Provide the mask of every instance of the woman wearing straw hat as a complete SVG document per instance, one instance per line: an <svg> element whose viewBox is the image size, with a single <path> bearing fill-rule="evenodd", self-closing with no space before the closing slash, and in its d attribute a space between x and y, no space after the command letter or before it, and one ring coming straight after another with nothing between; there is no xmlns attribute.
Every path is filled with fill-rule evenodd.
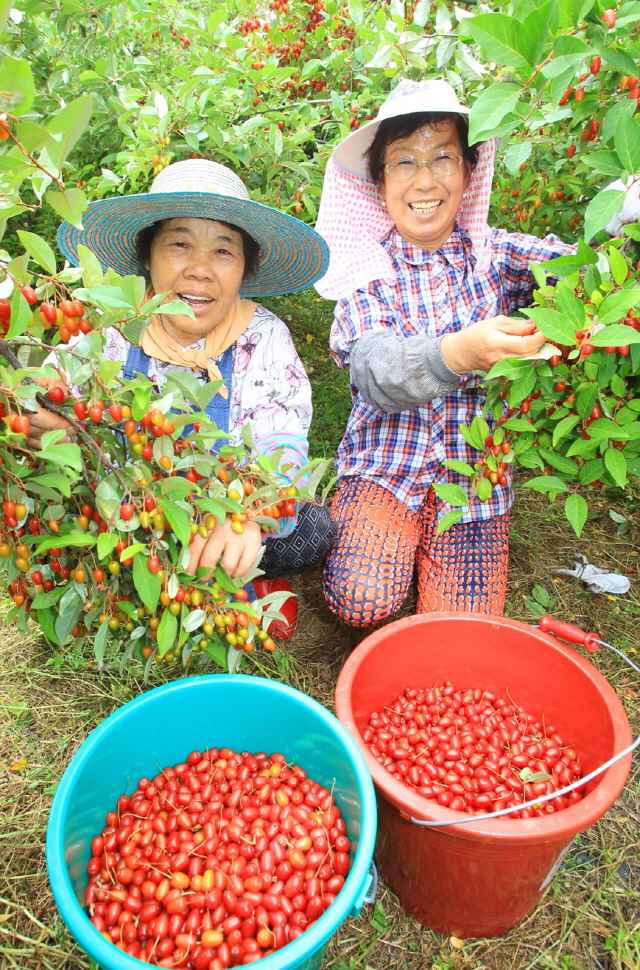
<svg viewBox="0 0 640 970"><path fill-rule="evenodd" d="M241 180L227 168L212 161L194 160L175 163L156 177L148 193L95 201L88 206L81 231L64 222L58 232L59 247L73 265L79 265L78 244L86 245L97 256L104 268L111 267L120 275L146 275L150 285L149 295L167 293L166 302L179 299L191 307L196 321L184 315L157 313L144 333L140 348L129 343L116 329L106 329L106 358L120 361L125 379L144 374L161 387L168 369L194 372L201 383L222 378L225 383L208 408L207 415L236 440L249 420L258 450L266 455L283 449L282 461L300 467L308 458L307 434L312 414L310 384L284 322L249 298L287 293L307 288L327 270L327 246L305 223L251 200ZM336 530L327 509L306 504L296 518L285 519L279 536L266 539L267 547L261 565L267 579L253 581L259 597L274 589L291 590L283 575L308 569L326 556ZM224 522L206 540L197 536L191 547L190 574L199 566L214 566L220 559L232 577L243 575L251 566L261 547L260 526L247 523L239 536ZM64 420L42 410L31 422L36 434L64 427ZM293 635L297 608L291 597L282 609L289 622L271 629L281 639Z"/></svg>
<svg viewBox="0 0 640 970"><path fill-rule="evenodd" d="M537 353L546 340L531 322L510 315L530 302L534 281L528 261L545 261L576 250L550 235L546 239L489 228L487 222L496 140L469 147L467 137L469 109L460 104L452 87L442 80L401 81L383 104L376 119L343 140L327 167L317 229L330 245L331 259L327 275L315 286L323 296L337 299L330 349L338 366L350 369L353 408L336 460L339 482L332 508L339 532L323 576L328 606L351 626L368 626L384 620L401 606L417 567L419 612L454 610L502 613L504 605L508 551L508 527L512 490L509 474L486 503L470 500L459 523L437 535L437 527L447 510L431 486L448 481L466 484L442 463L453 458L473 464L477 457L457 430L481 414L484 395L474 371L488 371L499 359Z"/></svg>

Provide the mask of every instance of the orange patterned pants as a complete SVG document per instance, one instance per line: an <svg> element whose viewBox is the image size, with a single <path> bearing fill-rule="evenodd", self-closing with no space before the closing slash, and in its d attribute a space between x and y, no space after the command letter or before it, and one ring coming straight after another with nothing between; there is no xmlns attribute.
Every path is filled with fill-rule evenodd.
<svg viewBox="0 0 640 970"><path fill-rule="evenodd" d="M420 509L412 512L386 489L369 479L346 475L340 483L332 504L332 514L338 526L337 539L325 567L323 579L324 591L330 609L351 627L367 627L380 623L398 610L406 596L416 568L418 581L418 612L461 611L503 614L507 579L509 514L482 521L458 524L436 536L437 519L434 493L430 492Z"/></svg>

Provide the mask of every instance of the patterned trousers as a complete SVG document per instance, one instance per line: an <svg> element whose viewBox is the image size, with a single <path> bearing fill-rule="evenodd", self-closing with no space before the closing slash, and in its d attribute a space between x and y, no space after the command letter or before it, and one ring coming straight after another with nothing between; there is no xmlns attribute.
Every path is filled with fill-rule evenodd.
<svg viewBox="0 0 640 970"><path fill-rule="evenodd" d="M351 627L367 627L380 623L398 610L406 596L416 568L418 583L418 612L460 611L502 614L505 600L508 559L508 513L488 520L457 524L436 536L437 519L434 493L430 492L419 510L412 512L386 489L369 479L346 475L339 486L332 504L332 513L338 527L336 541L325 567L323 579L325 596L330 609Z"/></svg>

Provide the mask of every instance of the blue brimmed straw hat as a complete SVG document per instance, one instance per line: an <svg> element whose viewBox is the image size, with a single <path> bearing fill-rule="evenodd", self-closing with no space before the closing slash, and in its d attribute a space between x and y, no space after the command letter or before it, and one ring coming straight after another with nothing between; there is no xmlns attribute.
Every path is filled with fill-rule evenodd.
<svg viewBox="0 0 640 970"><path fill-rule="evenodd" d="M176 217L197 217L225 222L243 229L257 241L261 248L260 266L256 274L244 280L239 294L245 297L278 295L306 289L326 273L329 256L327 244L315 231L302 221L250 199L243 182L227 167L212 161L197 159L174 163L162 171L154 180L148 193L116 197L91 202L83 216L83 230L78 229L64 221L57 232L58 247L73 266L79 265L78 244L84 245L96 255L104 269L111 267L120 275L143 275L148 278L148 272L137 257L136 240L141 230L159 221Z"/></svg>

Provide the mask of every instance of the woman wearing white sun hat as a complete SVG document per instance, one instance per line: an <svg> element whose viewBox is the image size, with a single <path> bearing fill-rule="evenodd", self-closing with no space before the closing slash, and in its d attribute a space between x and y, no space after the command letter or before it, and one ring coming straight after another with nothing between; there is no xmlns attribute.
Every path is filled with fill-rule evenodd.
<svg viewBox="0 0 640 970"><path fill-rule="evenodd" d="M330 348L338 366L350 369L353 409L336 460L339 482L332 509L339 531L323 575L328 606L351 626L368 626L382 621L398 609L418 568L418 612L461 610L502 613L505 597L511 479L507 471L486 503L470 500L459 523L439 535L436 528L447 510L431 486L449 481L467 487L468 479L457 476L442 463L452 458L473 464L478 457L457 430L481 414L484 395L474 371L488 371L498 359L536 353L545 341L532 322L510 316L529 303L535 282L528 261L545 261L576 250L550 235L544 241L530 235L489 228L487 222L496 139L470 147L467 138L469 109L460 103L452 86L441 80L403 81L390 94L374 120L349 136L337 147L327 167L317 228L331 247L329 273L315 285L320 294L337 300Z"/></svg>
<svg viewBox="0 0 640 970"><path fill-rule="evenodd" d="M284 322L248 297L290 293L308 287L326 271L328 250L320 237L301 221L251 200L242 181L231 170L215 162L201 159L174 163L155 178L148 193L107 199L91 203L84 215L82 231L64 222L58 232L59 247L73 265L79 264L78 244L86 245L106 268L111 267L121 275L146 275L150 288L147 294L166 293L165 303L179 298L191 307L196 321L184 315L158 313L144 333L141 347L132 346L117 330L107 329L106 357L121 362L123 377L130 378L141 372L161 387L168 370L193 371L201 383L222 378L226 382L220 394L215 395L207 412L220 428L239 440L243 425L249 420L258 450L265 455L284 449L282 461L300 467L308 458L307 434L312 416L310 384ZM282 575L308 569L327 555L335 530L327 509L304 505L298 516L284 520L280 535L269 539L261 565L268 579L254 582L259 596L274 588L291 589ZM232 576L243 575L254 561L261 545L260 527L248 523L239 537L226 522L213 531L207 541L198 536L192 545L191 574L199 566L214 566L220 559ZM32 419L33 435L62 426L60 418L43 411ZM282 638L292 635L295 624L295 600L289 599L282 610L290 623L272 630Z"/></svg>

